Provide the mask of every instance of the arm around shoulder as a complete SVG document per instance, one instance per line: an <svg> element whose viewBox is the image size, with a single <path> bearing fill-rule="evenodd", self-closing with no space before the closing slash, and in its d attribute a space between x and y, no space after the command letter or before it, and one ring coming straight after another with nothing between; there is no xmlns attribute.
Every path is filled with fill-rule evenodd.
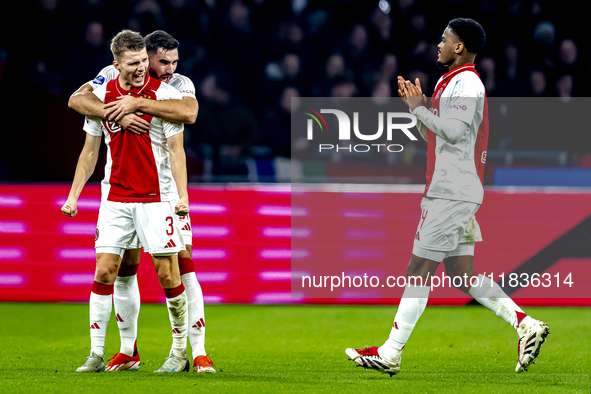
<svg viewBox="0 0 591 394"><path fill-rule="evenodd" d="M93 93L93 88L87 82L70 96L68 103L68 107L83 115L88 116L102 118L104 115L103 104L99 98Z"/></svg>
<svg viewBox="0 0 591 394"><path fill-rule="evenodd" d="M183 123L190 124L194 124L198 115L199 107L198 102L195 98L188 96L183 96L182 100L186 107L186 119L187 121Z"/></svg>
<svg viewBox="0 0 591 394"><path fill-rule="evenodd" d="M191 124L195 123L198 112L198 104L196 98L185 96L181 99L175 98L172 99L160 100L138 99L138 110L145 113L168 120L172 122Z"/></svg>

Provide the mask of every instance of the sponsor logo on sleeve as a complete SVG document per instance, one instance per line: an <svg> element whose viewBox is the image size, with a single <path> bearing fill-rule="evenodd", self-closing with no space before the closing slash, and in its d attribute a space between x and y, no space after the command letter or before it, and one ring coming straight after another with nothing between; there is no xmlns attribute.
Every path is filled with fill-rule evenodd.
<svg viewBox="0 0 591 394"><path fill-rule="evenodd" d="M105 78L101 75L99 75L93 80L93 84L100 85L101 85L105 82Z"/></svg>
<svg viewBox="0 0 591 394"><path fill-rule="evenodd" d="M467 110L467 106L465 105L453 105L452 104L451 109L459 109L465 111Z"/></svg>

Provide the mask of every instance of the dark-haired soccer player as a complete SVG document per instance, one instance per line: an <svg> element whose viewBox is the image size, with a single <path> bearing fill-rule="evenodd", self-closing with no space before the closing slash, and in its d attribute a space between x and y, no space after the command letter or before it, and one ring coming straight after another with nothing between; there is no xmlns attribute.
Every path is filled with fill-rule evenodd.
<svg viewBox="0 0 591 394"><path fill-rule="evenodd" d="M488 136L488 115L485 89L474 67L475 56L485 44L486 38L483 28L473 19L459 18L450 21L443 33L439 48L438 66L449 71L439 79L429 105L417 77L415 84L398 77L399 94L416 117L419 130L428 144L426 186L421 205L422 212L415 237L412 255L407 271L409 281L399 305L389 338L382 346L359 349L347 348L346 355L358 365L393 375L399 372L403 348L426 306L430 290L428 278L434 275L439 264L443 261L447 276L466 278L458 288L470 295L514 327L519 335L516 372L526 371L538 355L541 346L549 333L547 325L526 315L495 282L474 270L474 242L482 240L479 227L474 216L483 200L483 178Z"/></svg>
<svg viewBox="0 0 591 394"><path fill-rule="evenodd" d="M105 105L92 94L93 90L101 86L106 82L118 77L119 71L112 65L103 68L95 79L82 86L70 99L69 106L83 115L101 117L120 123L125 129L139 133L150 130L135 113L143 112L179 123L194 123L197 115L198 109L194 85L189 78L175 72L179 61L179 42L166 32L159 30L145 36L146 47L149 59L149 75L179 90L182 100L155 101L139 97L124 96ZM114 301L121 341L120 351L113 356L106 367L106 371L133 369L139 368L140 362L136 346L137 326L140 304L140 296L137 281L137 273L141 246L136 239L129 246L125 253L115 284ZM195 274L191 255L192 249L192 236L190 218L187 214L179 218L186 248L179 253L179 267L182 281L187 292L189 321L188 334L193 354L193 368L195 372L215 372L212 361L205 352L205 323L203 294Z"/></svg>

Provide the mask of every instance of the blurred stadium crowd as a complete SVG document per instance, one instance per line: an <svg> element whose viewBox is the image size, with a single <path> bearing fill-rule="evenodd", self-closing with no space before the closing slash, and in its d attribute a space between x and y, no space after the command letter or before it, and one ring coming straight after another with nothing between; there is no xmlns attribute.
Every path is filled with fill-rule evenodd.
<svg viewBox="0 0 591 394"><path fill-rule="evenodd" d="M584 36L574 34L579 15L565 15L559 2L518 0L380 0L140 0L24 0L16 3L18 17L3 26L7 39L0 45L1 83L6 91L6 79L16 76L65 99L84 82L93 79L100 69L113 61L109 46L111 37L125 27L145 35L158 29L167 31L180 41L180 62L177 71L193 79L200 107L197 123L186 127L186 143L191 174L242 175L252 173L252 157L270 159L290 157L290 98L298 96L396 96L395 80L399 74L411 80L418 76L428 95L442 72L435 65L439 38L448 21L456 17L470 17L482 23L489 41L477 59L477 67L490 97L583 96L590 79L590 60L581 58ZM556 149L555 141L532 140L528 134L515 135L500 131L491 133L489 149ZM264 160L258 160L259 174L273 174L273 169L264 169ZM578 152L581 144L557 147ZM13 179L5 168L0 179Z"/></svg>

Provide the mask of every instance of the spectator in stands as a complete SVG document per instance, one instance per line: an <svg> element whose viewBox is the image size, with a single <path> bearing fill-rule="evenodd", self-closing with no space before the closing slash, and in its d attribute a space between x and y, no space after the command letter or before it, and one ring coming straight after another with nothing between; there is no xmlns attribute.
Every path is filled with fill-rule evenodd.
<svg viewBox="0 0 591 394"><path fill-rule="evenodd" d="M232 89L233 81L228 75L216 74L210 74L200 83L200 92L203 99L200 103L200 112L194 127L202 135L202 139L196 138L193 144L203 142L212 148L213 175L245 175L249 173L246 164L249 147L258 143L258 128L256 120L251 111L241 103L239 95ZM194 149L199 150L199 146Z"/></svg>

